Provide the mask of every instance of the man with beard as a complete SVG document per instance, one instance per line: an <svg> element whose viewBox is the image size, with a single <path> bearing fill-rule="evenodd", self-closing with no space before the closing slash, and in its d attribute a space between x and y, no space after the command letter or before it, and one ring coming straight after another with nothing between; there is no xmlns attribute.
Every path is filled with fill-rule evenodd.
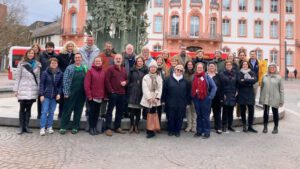
<svg viewBox="0 0 300 169"><path fill-rule="evenodd" d="M186 46L181 46L180 50L181 48L180 54L173 56L178 60L180 65L185 65L187 62L192 60L190 56L188 54L187 56L186 50Z"/></svg>
<svg viewBox="0 0 300 169"><path fill-rule="evenodd" d="M88 36L86 41L86 45L80 48L79 51L82 55L83 60L83 64L85 64L89 67L87 68L91 68L91 67L93 63L95 58L99 55L100 51L99 48L95 45L94 44L94 40L93 36Z"/></svg>
<svg viewBox="0 0 300 169"><path fill-rule="evenodd" d="M114 55L112 51L113 47L113 46L111 42L110 41L106 41L108 42L105 42L104 49L104 51L99 54L99 58L100 56L102 60L102 66L103 70L107 70L109 67L109 66L114 64L114 60L115 54Z"/></svg>

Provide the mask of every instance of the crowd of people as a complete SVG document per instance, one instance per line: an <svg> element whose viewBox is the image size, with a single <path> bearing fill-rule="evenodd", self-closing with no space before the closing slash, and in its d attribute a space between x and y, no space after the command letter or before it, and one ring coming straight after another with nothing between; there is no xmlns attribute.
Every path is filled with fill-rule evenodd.
<svg viewBox="0 0 300 169"><path fill-rule="evenodd" d="M284 94L282 80L277 70L277 65L270 63L267 68L257 58L255 51L250 51L250 58L248 59L245 51L239 51L237 58L232 54L228 54L227 59L222 59L222 51L215 51L213 60L204 59L204 50L198 50L194 59L186 53L186 47L182 46L179 54L171 57L168 50L163 50L159 56L151 57L149 48L143 47L140 54L136 56L133 44L128 44L122 54L114 53L112 42L106 42L102 53L94 43L94 37L88 36L86 45L77 50L75 42L67 42L59 54L55 54L53 42L47 42L43 52L38 44L34 44L27 52L17 67L16 80L14 91L20 105L19 118L20 126L17 134L30 133L29 125L32 104L37 100L38 108L38 119L40 119L40 135L52 134L54 114L57 104L59 104L60 134L65 134L70 128L73 135L79 131L81 117L85 105L88 124L88 131L92 136L103 132L108 136L112 136L113 132L123 134L127 133L121 127L122 117L130 117L130 126L129 133L140 133L139 126L141 117L150 123L150 117L156 117L160 125L162 113L166 113L168 135L179 137L183 123L184 118L188 119L184 132L193 132L195 137L209 138L213 127L218 134L237 131L233 127L234 108L236 107L237 116L241 116L243 127L243 132L257 133L253 126L255 111L255 100L258 89L260 85L259 103L264 107L264 126L263 133L268 133L268 120L270 107L272 109L274 120L274 127L272 133L278 133L278 125L279 119L278 108L284 104ZM151 138L161 131L159 127L154 129L147 124L146 138ZM105 117L103 131L97 129L99 117ZM214 126L210 126L210 116L213 112ZM112 121L114 108L116 118ZM70 120L73 113L72 123Z"/></svg>

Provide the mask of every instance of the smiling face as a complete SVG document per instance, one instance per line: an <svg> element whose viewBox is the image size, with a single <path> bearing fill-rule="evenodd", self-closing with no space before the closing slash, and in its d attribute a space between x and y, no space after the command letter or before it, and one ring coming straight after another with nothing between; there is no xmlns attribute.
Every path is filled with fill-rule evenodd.
<svg viewBox="0 0 300 169"><path fill-rule="evenodd" d="M231 71L232 69L232 63L230 62L226 62L225 67L226 70Z"/></svg>
<svg viewBox="0 0 300 169"><path fill-rule="evenodd" d="M82 61L82 57L81 54L77 53L77 55L76 53L74 57L75 63L76 65L80 65Z"/></svg>
<svg viewBox="0 0 300 169"><path fill-rule="evenodd" d="M244 62L242 63L242 67L245 71L246 70L249 68L248 62Z"/></svg>
<svg viewBox="0 0 300 169"><path fill-rule="evenodd" d="M58 65L58 62L56 61L51 61L50 66L51 69L57 69Z"/></svg>
<svg viewBox="0 0 300 169"><path fill-rule="evenodd" d="M96 59L95 57L94 64L97 68L98 67L102 66L102 59L100 57L97 57Z"/></svg>
<svg viewBox="0 0 300 169"><path fill-rule="evenodd" d="M158 66L161 66L163 63L163 59L160 57L158 57L156 61Z"/></svg>
<svg viewBox="0 0 300 169"><path fill-rule="evenodd" d="M157 68L158 67L153 66L152 65L149 69L150 73L154 74L155 72L156 74Z"/></svg>
<svg viewBox="0 0 300 169"><path fill-rule="evenodd" d="M86 41L87 46L93 46L94 44L94 38L92 37L88 37Z"/></svg>
<svg viewBox="0 0 300 169"><path fill-rule="evenodd" d="M125 50L126 54L131 55L132 55L134 50L132 45L128 44L130 45L127 45Z"/></svg>
<svg viewBox="0 0 300 169"><path fill-rule="evenodd" d="M31 60L33 59L35 55L34 50L30 50L29 52L28 50L27 57L30 61Z"/></svg>
<svg viewBox="0 0 300 169"><path fill-rule="evenodd" d="M202 64L198 64L197 67L196 71L198 72L196 73L201 73L205 70L204 69Z"/></svg>
<svg viewBox="0 0 300 169"><path fill-rule="evenodd" d="M269 68L269 73L273 73L272 74L276 73L276 71L277 67L274 65L270 65Z"/></svg>
<svg viewBox="0 0 300 169"><path fill-rule="evenodd" d="M194 68L194 66L192 62L188 62L187 65L188 70L193 70Z"/></svg>
<svg viewBox="0 0 300 169"><path fill-rule="evenodd" d="M39 47L36 45L35 45L31 48L33 49L35 53L39 53Z"/></svg>
<svg viewBox="0 0 300 169"><path fill-rule="evenodd" d="M215 64L209 64L208 71L212 73L215 73L216 72L216 68Z"/></svg>
<svg viewBox="0 0 300 169"><path fill-rule="evenodd" d="M47 53L52 53L54 51L54 47L50 46L47 46L46 49Z"/></svg>
<svg viewBox="0 0 300 169"><path fill-rule="evenodd" d="M119 54L117 54L114 59L114 64L118 66L121 66L122 62L122 56Z"/></svg>
<svg viewBox="0 0 300 169"><path fill-rule="evenodd" d="M144 63L142 58L138 58L136 61L136 66L140 68L144 66Z"/></svg>

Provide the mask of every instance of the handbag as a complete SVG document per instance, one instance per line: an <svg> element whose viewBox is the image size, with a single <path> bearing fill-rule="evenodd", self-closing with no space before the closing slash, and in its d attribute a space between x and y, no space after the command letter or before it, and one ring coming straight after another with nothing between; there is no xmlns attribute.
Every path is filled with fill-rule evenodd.
<svg viewBox="0 0 300 169"><path fill-rule="evenodd" d="M148 113L147 115L147 119L146 126L147 130L154 131L159 131L160 129L160 124L157 112L153 113Z"/></svg>

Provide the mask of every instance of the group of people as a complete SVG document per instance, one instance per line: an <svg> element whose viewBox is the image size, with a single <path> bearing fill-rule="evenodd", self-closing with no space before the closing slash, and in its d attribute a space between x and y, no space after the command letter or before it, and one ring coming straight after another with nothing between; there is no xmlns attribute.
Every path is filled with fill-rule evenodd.
<svg viewBox="0 0 300 169"><path fill-rule="evenodd" d="M139 133L139 125L141 117L146 120L148 115L157 113L160 124L162 113L166 113L168 129L168 135L179 137L184 117L187 121L186 132L194 132L196 137L209 138L211 133L210 118L211 111L213 112L214 128L217 134L229 131L236 131L232 126L234 106L242 119L243 131L257 133L253 126L256 93L259 85L261 89L259 103L264 106L264 134L268 131L267 127L270 107L272 109L275 125L272 133L278 133L278 123L279 119L278 108L284 104L282 81L275 64L271 63L265 71L261 63L256 57L256 51L250 51L250 60L247 59L245 51L240 51L238 58L229 53L227 60L223 59L221 51L215 51L215 60L207 61L202 50L197 50L195 58L191 58L186 52L186 47L182 46L179 54L171 57L167 50L163 50L161 54L155 58L151 56L149 48L143 47L139 55L135 54L133 45L128 44L122 54L114 53L112 42L106 42L102 53L94 43L94 38L89 36L85 45L78 50L74 42L67 42L58 56L55 52L53 42L46 42L45 51L42 52L39 45L35 44L28 50L17 68L16 79L14 90L20 104L19 119L21 124L17 134L32 133L28 126L31 114L31 106L38 99L38 118L40 118L40 135L53 134L53 119L57 103L59 104L60 134L65 134L69 128L72 134L76 134L79 130L82 113L85 104L88 123L88 132L92 135L96 135L102 132L97 130L99 116L105 117L104 133L108 136L112 136L113 132L123 134L127 133L121 128L121 121L124 114L129 113L130 125L129 133ZM147 138L153 138L159 131L147 129ZM112 119L115 108L115 119L112 125ZM69 121L73 112L73 122ZM245 118L248 110L248 120Z"/></svg>

